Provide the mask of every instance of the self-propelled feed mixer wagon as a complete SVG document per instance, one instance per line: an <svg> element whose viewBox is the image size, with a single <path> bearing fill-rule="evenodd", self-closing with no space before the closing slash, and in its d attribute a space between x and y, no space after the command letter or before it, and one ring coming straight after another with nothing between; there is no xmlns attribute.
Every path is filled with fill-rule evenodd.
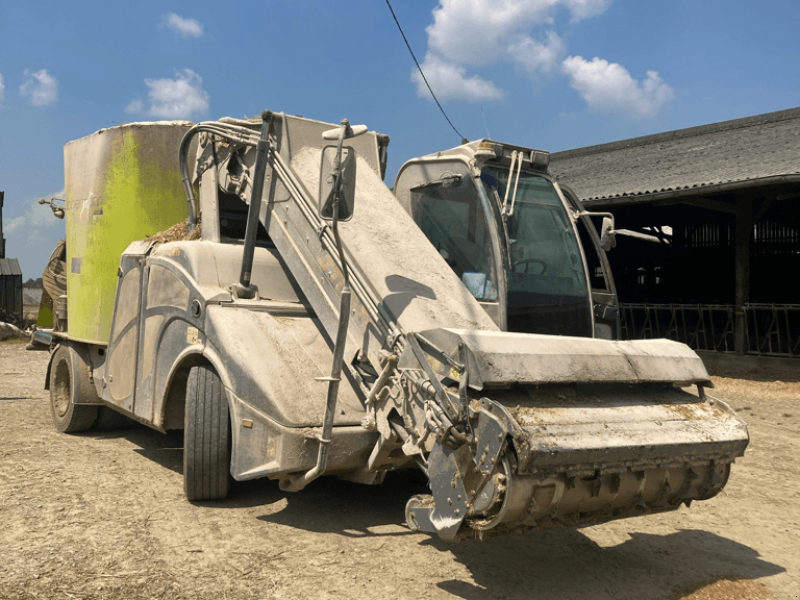
<svg viewBox="0 0 800 600"><path fill-rule="evenodd" d="M405 517L409 527L454 540L534 528L587 524L674 509L716 495L726 483L733 460L745 451L747 428L725 403L705 394L711 383L699 357L685 345L666 340L620 342L592 337L582 337L504 332L470 291L479 277L458 275L382 181L388 138L344 121L338 126L265 110L260 119L130 124L104 130L66 145L67 291L59 300L47 379L56 428L68 432L96 427L112 410L159 430L184 429L184 480L189 500L223 499L232 480L269 477L287 491L298 491L323 474L374 485L394 469L420 468L429 476L431 494L409 499ZM490 152L479 160L497 160Z"/></svg>

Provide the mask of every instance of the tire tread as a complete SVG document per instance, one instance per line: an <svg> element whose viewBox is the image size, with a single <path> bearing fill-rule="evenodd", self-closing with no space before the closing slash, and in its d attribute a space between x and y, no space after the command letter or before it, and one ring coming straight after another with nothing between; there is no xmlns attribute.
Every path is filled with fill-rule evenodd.
<svg viewBox="0 0 800 600"><path fill-rule="evenodd" d="M225 396L219 376L210 365L205 364L192 367L187 384L184 442L184 485L186 496L190 501L217 500L227 497L230 486L229 472L230 464L229 421L227 400Z"/></svg>
<svg viewBox="0 0 800 600"><path fill-rule="evenodd" d="M62 344L55 351L52 361L50 387L50 407L54 425L59 432L66 433L75 433L89 430L95 422L98 409L96 405L76 405L73 401L83 399L96 398L96 393L89 379L89 367L82 358L77 350L69 344ZM69 406L63 418L57 417L55 405L56 379L62 361L66 361L70 379L69 392Z"/></svg>

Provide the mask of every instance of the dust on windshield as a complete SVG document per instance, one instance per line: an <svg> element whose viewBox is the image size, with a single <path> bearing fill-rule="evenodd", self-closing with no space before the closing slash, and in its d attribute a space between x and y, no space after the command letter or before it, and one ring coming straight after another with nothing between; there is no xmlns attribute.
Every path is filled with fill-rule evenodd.
<svg viewBox="0 0 800 600"><path fill-rule="evenodd" d="M460 165L447 165L448 169L437 179L411 188L410 199L416 220L420 228L474 296L479 301L497 301L498 295L489 227L475 186L464 166L461 173L452 172Z"/></svg>

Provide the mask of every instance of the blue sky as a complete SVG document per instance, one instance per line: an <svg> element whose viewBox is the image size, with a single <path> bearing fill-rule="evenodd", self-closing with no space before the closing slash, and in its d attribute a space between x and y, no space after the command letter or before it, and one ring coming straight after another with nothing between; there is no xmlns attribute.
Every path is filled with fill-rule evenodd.
<svg viewBox="0 0 800 600"><path fill-rule="evenodd" d="M72 2L0 2L0 190L5 190L4 225L8 256L19 258L25 279L39 277L55 241L64 235L63 224L35 201L63 191L63 145L69 141L121 122L181 117L196 121L257 114L264 108L335 122L344 117L391 136L388 185L406 159L457 145L460 141L418 80L416 70L384 0L314 0L276 1L99 3L76 0ZM800 35L800 3L780 0L755 3L736 0L441 0L393 0L395 12L434 89L458 131L469 139L490 136L503 141L555 151L800 106Z"/></svg>

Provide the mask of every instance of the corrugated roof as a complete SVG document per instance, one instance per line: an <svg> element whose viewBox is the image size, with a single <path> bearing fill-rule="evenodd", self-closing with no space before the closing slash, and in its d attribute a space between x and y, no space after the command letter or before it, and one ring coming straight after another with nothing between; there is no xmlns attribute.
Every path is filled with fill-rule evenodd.
<svg viewBox="0 0 800 600"><path fill-rule="evenodd" d="M18 260L15 258L0 258L0 275L22 275Z"/></svg>
<svg viewBox="0 0 800 600"><path fill-rule="evenodd" d="M640 197L644 200L655 195L683 195L696 190L701 193L726 184L733 188L751 185L761 180L783 176L800 181L800 107L787 110L733 120L551 154L550 171L560 182L569 185L583 201L596 201L627 197Z"/></svg>

